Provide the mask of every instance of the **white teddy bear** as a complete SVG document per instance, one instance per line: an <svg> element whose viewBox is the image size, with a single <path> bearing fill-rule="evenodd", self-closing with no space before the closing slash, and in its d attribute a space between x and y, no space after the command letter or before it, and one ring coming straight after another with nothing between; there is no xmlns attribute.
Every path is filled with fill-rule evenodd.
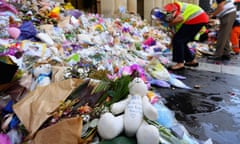
<svg viewBox="0 0 240 144"><path fill-rule="evenodd" d="M34 90L36 87L41 86L45 86L51 83L51 78L52 68L51 64L45 63L43 64L37 65L37 66L33 68L33 72L32 72L34 80L33 80L30 90Z"/></svg>
<svg viewBox="0 0 240 144"><path fill-rule="evenodd" d="M129 90L129 94L127 98L119 102L115 103L111 106L111 113L109 112L102 114L98 122L97 130L100 136L104 139L112 139L117 136L124 130L126 135L130 137L136 136L138 144L159 144L160 140L159 139L159 133L158 129L154 126L149 124L144 120L144 116L151 120L157 120L157 112L156 108L151 105L147 96L147 92L148 90L147 86L141 78L136 78L128 84ZM118 115L120 116L113 116Z"/></svg>

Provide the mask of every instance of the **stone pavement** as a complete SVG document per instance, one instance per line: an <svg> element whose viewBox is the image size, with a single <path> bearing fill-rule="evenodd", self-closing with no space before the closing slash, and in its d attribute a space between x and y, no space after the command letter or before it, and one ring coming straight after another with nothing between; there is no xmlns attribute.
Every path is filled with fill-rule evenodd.
<svg viewBox="0 0 240 144"><path fill-rule="evenodd" d="M208 57L204 55L198 59L199 63L199 67L194 68L190 67L188 68L193 69L207 71L223 73L235 75L240 76L240 55L232 55L231 60L227 61L226 60L222 61L210 60L206 58Z"/></svg>

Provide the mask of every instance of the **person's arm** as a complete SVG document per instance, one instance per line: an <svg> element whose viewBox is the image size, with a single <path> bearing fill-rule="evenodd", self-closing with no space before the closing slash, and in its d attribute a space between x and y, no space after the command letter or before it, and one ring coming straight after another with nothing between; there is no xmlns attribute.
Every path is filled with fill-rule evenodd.
<svg viewBox="0 0 240 144"><path fill-rule="evenodd" d="M219 3L218 4L218 5L214 12L208 16L211 17L209 18L216 17L216 15L220 13L224 8L225 2L227 1L223 1Z"/></svg>
<svg viewBox="0 0 240 144"><path fill-rule="evenodd" d="M184 20L182 15L180 14L179 14L169 22L169 26L172 26L183 21Z"/></svg>

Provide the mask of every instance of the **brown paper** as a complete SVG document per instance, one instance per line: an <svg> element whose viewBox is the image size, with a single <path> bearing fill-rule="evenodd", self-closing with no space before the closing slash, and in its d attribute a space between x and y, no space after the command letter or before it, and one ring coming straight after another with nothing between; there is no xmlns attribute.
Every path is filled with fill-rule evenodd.
<svg viewBox="0 0 240 144"><path fill-rule="evenodd" d="M55 83L51 83L50 85L36 88L34 91L28 93L26 96L13 106L14 111L18 117L30 134L32 137L35 133L44 122L50 117L49 113L53 112L60 104L61 101L65 101L66 99L76 87L80 85L83 81L84 80L74 79L69 79L67 80L62 81Z"/></svg>
<svg viewBox="0 0 240 144"><path fill-rule="evenodd" d="M52 66L52 80L50 81L55 82L62 81L64 78L64 74L66 67L62 66Z"/></svg>
<svg viewBox="0 0 240 144"><path fill-rule="evenodd" d="M32 74L29 72L25 72L22 76L19 81L20 85L28 89L29 90L31 86L33 79Z"/></svg>
<svg viewBox="0 0 240 144"><path fill-rule="evenodd" d="M1 84L0 85L0 90L1 92L7 90L8 88L13 86L13 84L14 86L16 82L9 82L11 83Z"/></svg>
<svg viewBox="0 0 240 144"><path fill-rule="evenodd" d="M59 122L58 123L41 130L37 133L33 141L33 144L77 144L81 143L79 141L81 137L82 127L82 118L80 117L74 117L76 118L71 118L63 120Z"/></svg>

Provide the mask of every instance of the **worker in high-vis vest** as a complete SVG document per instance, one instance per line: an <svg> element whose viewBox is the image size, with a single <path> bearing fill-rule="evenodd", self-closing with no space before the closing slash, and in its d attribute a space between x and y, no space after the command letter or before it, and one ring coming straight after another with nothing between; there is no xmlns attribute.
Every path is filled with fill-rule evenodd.
<svg viewBox="0 0 240 144"><path fill-rule="evenodd" d="M217 4L217 8L214 10L215 11L208 16L212 18L217 17L220 21L219 30L217 31L217 35L216 50L214 54L214 56L209 57L209 59L218 60L230 60L231 56L232 49L230 46L230 36L232 28L233 25L236 18L236 8L232 0L216 0Z"/></svg>
<svg viewBox="0 0 240 144"><path fill-rule="evenodd" d="M167 12L166 21L168 21L169 26L175 27L175 31L174 35L172 39L172 61L176 63L176 64L168 68L171 70L180 70L184 69L184 66L191 66L195 67L198 66L198 62L195 58L195 54L191 51L187 45L189 42L194 40L194 38L202 28L204 26L208 24L209 19L207 14L206 13L200 6L193 4L176 1L175 2L164 5L164 10Z"/></svg>
<svg viewBox="0 0 240 144"><path fill-rule="evenodd" d="M237 18L236 18L231 31L230 41L232 45L232 49L235 54L239 54L240 52L240 42L239 44L240 38L240 12L237 12Z"/></svg>
<svg viewBox="0 0 240 144"><path fill-rule="evenodd" d="M234 3L235 7L236 5L237 10L236 15L237 15L232 28L231 32L230 41L232 45L232 49L235 54L239 54L240 52L240 0L235 0Z"/></svg>

